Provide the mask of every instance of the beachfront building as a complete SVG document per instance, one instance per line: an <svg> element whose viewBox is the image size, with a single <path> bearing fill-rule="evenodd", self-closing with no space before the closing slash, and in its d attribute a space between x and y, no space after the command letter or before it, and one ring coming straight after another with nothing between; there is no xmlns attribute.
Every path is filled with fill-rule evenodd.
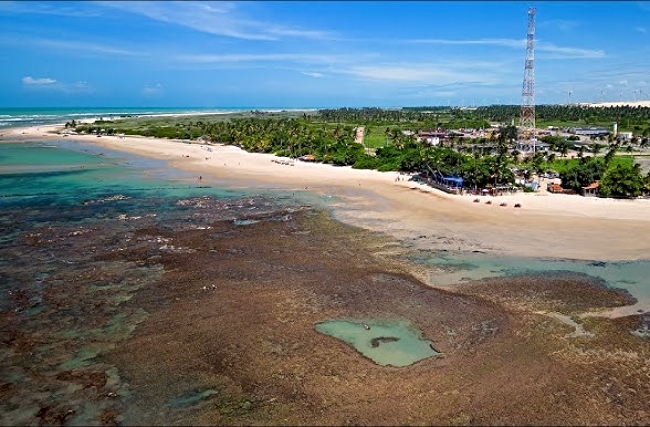
<svg viewBox="0 0 650 427"><path fill-rule="evenodd" d="M417 135L417 139L421 142L425 142L430 145L439 145L441 141L447 140L447 132L435 131L420 131Z"/></svg>
<svg viewBox="0 0 650 427"><path fill-rule="evenodd" d="M583 186L580 192L581 195L587 197L597 197L599 194L599 181L596 181L584 187Z"/></svg>
<svg viewBox="0 0 650 427"><path fill-rule="evenodd" d="M632 139L633 137L633 132L620 132L619 131L618 136L621 140L627 141Z"/></svg>
<svg viewBox="0 0 650 427"><path fill-rule="evenodd" d="M604 136L609 134L611 132L608 130L603 128L591 127L586 128L584 127L578 127L574 128L569 128L569 132L575 135L592 137L591 136L597 137L598 136Z"/></svg>
<svg viewBox="0 0 650 427"><path fill-rule="evenodd" d="M437 188L449 193L456 194L460 194L462 190L463 182L463 178L459 177L445 175L438 171L434 171L432 174L427 177L427 183L435 188Z"/></svg>

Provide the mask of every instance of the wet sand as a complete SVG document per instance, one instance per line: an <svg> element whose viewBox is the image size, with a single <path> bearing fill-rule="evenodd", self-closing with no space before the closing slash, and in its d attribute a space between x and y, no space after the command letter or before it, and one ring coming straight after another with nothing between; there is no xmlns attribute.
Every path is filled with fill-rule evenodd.
<svg viewBox="0 0 650 427"><path fill-rule="evenodd" d="M631 297L578 274L482 280L454 291L433 288L416 276L411 265L386 252L403 251L405 239L426 235L408 248L426 247L556 256L574 253L593 259L637 258L644 254L644 244L627 246L623 240L639 234L648 224L641 214L643 203L625 205L605 204L601 214L577 209L581 201L544 202L556 214L524 207L520 210L473 204L470 198L454 197L408 181L395 181L395 175L316 165L277 165L267 156L242 153L234 147L206 147L155 140L86 137L87 142L170 160L173 165L201 174L205 181L322 192L344 199L332 212L342 223L315 209L246 211L251 201L228 207L197 198L187 202L188 210L166 220L133 214L133 219L116 223L100 222L83 230L58 225L24 235L20 247L9 248L16 262L14 275L29 275L35 263L19 265L29 254L49 260L51 252L70 264L45 281L44 309L37 325L25 322L20 312L30 309L31 294L14 294L12 310L1 311L3 345L12 350L2 363L3 424L248 425L522 425L649 424L650 341L629 333L650 324L650 316L642 314L620 318L579 318L578 313L631 304ZM381 367L358 354L352 347L315 331L314 324L335 318L368 318L408 320L444 354L404 368ZM606 227L617 239L606 238L583 225L578 238L571 227L586 223ZM541 312L553 312L579 322L588 334L573 334L577 328ZM233 227L234 214L260 222ZM100 349L84 364L78 349ZM616 213L625 211L631 219L617 220ZM27 374L29 381L16 380Z"/></svg>
<svg viewBox="0 0 650 427"><path fill-rule="evenodd" d="M650 242L641 237L650 231L650 200L619 200L552 194L546 192L497 197L479 197L481 203L474 203L475 196L453 196L423 184L415 182L397 174L293 161L293 166L273 162L277 157L265 154L247 153L233 146L190 144L179 141L140 137L96 136L68 136L67 138L168 161L173 167L192 172L206 185L223 183L235 187L260 188L284 188L299 191L305 190L346 199L334 207L334 217L349 224L387 233L401 240L430 233L432 238L421 240L418 244L430 249L483 250L523 256L593 260L627 260L646 259L650 251ZM50 133L62 127L17 128L3 136L2 140L61 138ZM522 208L514 208L515 203L520 203ZM485 203L489 198L494 202L489 205ZM498 206L506 201L507 207Z"/></svg>
<svg viewBox="0 0 650 427"><path fill-rule="evenodd" d="M548 301L561 300L563 312L630 302L624 297L576 276L545 281L544 287L494 280L491 285L521 292L505 301L469 287L462 294L433 289L416 280L398 265L382 262L370 248L391 242L332 221L322 214L305 211L233 229L230 222L213 222L210 230L172 230L158 226L140 229L134 236L142 244L97 255L97 261L142 264L159 263L166 271L160 279L138 290L122 311L144 310L148 314L131 335L97 358L105 365L118 367L119 387L92 378L103 378L101 367L71 370L68 376L85 387L86 398L110 402L102 415L104 423L172 425L408 425L510 424L515 425L618 424L648 424L647 403L647 343L626 332L644 322L642 316L622 320L592 319L584 325L594 337L571 336L572 327L532 311L547 308ZM404 368L381 367L339 341L315 332L314 324L331 318L408 320L444 354ZM182 251L151 251L146 242L161 238ZM66 411L65 404L43 411L48 416ZM576 286L581 292L566 292Z"/></svg>

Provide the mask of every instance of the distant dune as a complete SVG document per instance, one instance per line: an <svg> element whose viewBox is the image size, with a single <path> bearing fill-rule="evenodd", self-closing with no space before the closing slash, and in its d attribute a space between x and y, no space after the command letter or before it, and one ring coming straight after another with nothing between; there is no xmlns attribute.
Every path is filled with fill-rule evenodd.
<svg viewBox="0 0 650 427"><path fill-rule="evenodd" d="M650 107L650 100L643 101L632 101L610 102L595 103L589 104L584 104L592 107L605 107L628 106L634 107L638 106L645 107Z"/></svg>

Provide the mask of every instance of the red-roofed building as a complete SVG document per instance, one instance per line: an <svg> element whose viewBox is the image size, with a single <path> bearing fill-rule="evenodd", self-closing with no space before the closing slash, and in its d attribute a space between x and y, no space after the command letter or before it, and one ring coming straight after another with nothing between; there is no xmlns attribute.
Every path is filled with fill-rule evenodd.
<svg viewBox="0 0 650 427"><path fill-rule="evenodd" d="M597 197L599 194L599 181L595 181L587 186L581 188L581 194L582 196L591 197Z"/></svg>

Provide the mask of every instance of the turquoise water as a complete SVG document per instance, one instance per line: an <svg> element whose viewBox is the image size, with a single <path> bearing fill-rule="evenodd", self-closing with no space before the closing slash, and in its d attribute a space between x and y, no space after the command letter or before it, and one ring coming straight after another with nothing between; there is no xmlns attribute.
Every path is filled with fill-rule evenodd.
<svg viewBox="0 0 650 427"><path fill-rule="evenodd" d="M110 410L120 413L129 401L128 379L123 380L116 368L102 363L102 355L129 336L148 315L135 304L129 304L138 290L159 282L165 271L157 264L138 265L96 255L114 253L137 246L145 247L154 261L163 251L159 242L134 239L134 232L145 229L188 229L208 226L216 221L226 221L234 227L249 227L266 214L270 218L283 206L309 205L322 207L335 202L334 198L311 196L307 193L234 189L198 185L195 175L171 169L163 162L65 140L0 145L0 313L6 345L0 347L0 375L8 390L0 404L0 425L37 425L37 413L45 408L75 408L76 412L65 424L100 424L101 411ZM428 253L412 260L446 271L432 273L431 282L441 286L450 286L466 280L530 272L557 271L580 271L605 280L611 285L628 289L635 296L648 292L648 261L620 263L593 263L565 260L536 260L494 257L483 254L459 255ZM378 365L402 367L438 354L409 322L365 321L371 328L367 330L360 321L335 320L317 325L316 330L342 340ZM218 388L190 390L167 404L176 411L193 407L218 396ZM106 373L107 385L101 389L120 396L108 400L91 387L83 389L72 374L88 372Z"/></svg>
<svg viewBox="0 0 650 427"><path fill-rule="evenodd" d="M64 140L50 141L0 145L0 320L5 345L0 346L0 376L7 391L0 402L0 425L28 425L49 424L38 414L52 414L72 408L74 413L65 420L65 425L100 425L104 412L121 414L131 398L127 382L122 380L117 369L102 362L104 354L129 337L149 314L132 301L141 288L159 286L165 270L155 261L168 252L168 245L152 236L137 236L141 230L204 230L216 222L247 225L259 220L283 219L308 202L308 194L288 194L280 191L221 188L197 183L195 175L171 169L163 162ZM216 391L209 389L190 393L169 404L178 411L212 397ZM125 250L138 250L148 254L148 263L136 264L111 255ZM86 373L107 378L106 386L84 387Z"/></svg>
<svg viewBox="0 0 650 427"><path fill-rule="evenodd" d="M201 391L195 390L189 392L182 396L175 398L170 401L168 405L175 408L179 407L183 407L193 405L200 402L200 401L210 399L210 398L219 394L219 391L214 389L209 389Z"/></svg>
<svg viewBox="0 0 650 427"><path fill-rule="evenodd" d="M155 196L176 197L189 197L208 194L219 197L240 196L246 195L247 191L238 191L200 186L195 182L196 177L192 174L167 168L165 162L133 156L101 148L68 141L52 141L45 143L1 144L0 149L0 206L15 205L27 205L36 201L40 204L66 205L84 203L101 203L104 197L151 197Z"/></svg>
<svg viewBox="0 0 650 427"><path fill-rule="evenodd" d="M554 272L563 272L582 273L604 281L607 286L626 290L638 300L633 310L641 309L645 311L650 310L650 260L622 261L607 261L609 262L557 259L538 259L495 256L478 253L464 254L426 254L410 259L415 262L433 267L430 279L434 285L443 287L458 285L469 281L497 277Z"/></svg>
<svg viewBox="0 0 650 427"><path fill-rule="evenodd" d="M405 367L432 356L441 354L432 348L432 342L421 337L420 332L413 328L409 323L397 321L392 322L366 321L332 320L317 324L315 328L318 332L335 337L349 344L362 354L376 363L383 366Z"/></svg>

